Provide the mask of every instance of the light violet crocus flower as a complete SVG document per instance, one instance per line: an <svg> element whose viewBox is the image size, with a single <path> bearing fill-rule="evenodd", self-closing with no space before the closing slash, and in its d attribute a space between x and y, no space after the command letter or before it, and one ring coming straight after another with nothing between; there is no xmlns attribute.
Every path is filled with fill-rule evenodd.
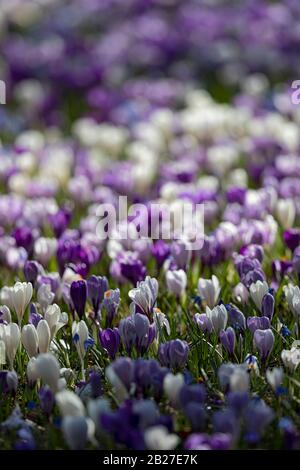
<svg viewBox="0 0 300 470"><path fill-rule="evenodd" d="M268 293L269 289L267 282L258 280L256 283L252 283L250 287L250 294L252 299L259 311L262 311L262 303L264 296Z"/></svg>
<svg viewBox="0 0 300 470"><path fill-rule="evenodd" d="M157 426L153 426L146 430L144 434L144 437L146 445L149 450L171 450L176 448L180 441L179 435L169 433L167 429L163 426L159 425Z"/></svg>
<svg viewBox="0 0 300 470"><path fill-rule="evenodd" d="M22 282L18 282L9 290L10 296L10 302L14 309L18 319L18 323L20 327L24 314L27 307L32 297L33 292L33 288L31 283Z"/></svg>
<svg viewBox="0 0 300 470"><path fill-rule="evenodd" d="M168 291L173 294L177 297L181 297L184 293L186 289L187 283L187 275L185 271L181 269L179 270L168 270L166 273L166 280Z"/></svg>
<svg viewBox="0 0 300 470"><path fill-rule="evenodd" d="M221 289L220 284L218 279L214 274L211 279L208 279L200 278L198 282L198 290L200 295L206 302L209 308L211 309L215 306L218 301Z"/></svg>
<svg viewBox="0 0 300 470"><path fill-rule="evenodd" d="M263 362L266 361L272 350L274 345L275 340L274 335L271 329L262 330L258 329L254 332L254 343L260 354L261 358Z"/></svg>
<svg viewBox="0 0 300 470"><path fill-rule="evenodd" d="M228 314L225 306L223 305L218 305L211 310L207 305L206 310L206 315L211 322L213 326L213 329L218 336L220 332L225 329L227 324L228 318Z"/></svg>

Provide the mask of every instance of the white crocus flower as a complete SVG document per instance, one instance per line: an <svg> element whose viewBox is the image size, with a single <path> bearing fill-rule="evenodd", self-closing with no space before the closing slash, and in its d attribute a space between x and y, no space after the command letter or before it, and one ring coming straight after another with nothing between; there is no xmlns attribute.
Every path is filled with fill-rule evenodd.
<svg viewBox="0 0 300 470"><path fill-rule="evenodd" d="M267 282L258 280L256 283L252 283L250 287L250 293L251 297L255 304L257 308L261 311L263 297L268 293L269 289Z"/></svg>
<svg viewBox="0 0 300 470"><path fill-rule="evenodd" d="M55 295L51 290L51 288L49 284L42 284L39 288L37 294L37 299L43 311L44 312L53 301L55 297Z"/></svg>
<svg viewBox="0 0 300 470"><path fill-rule="evenodd" d="M41 354L36 358L33 364L34 373L36 377L41 378L41 380L49 386L53 392L57 391L59 387L60 371L60 367L58 362L55 356L49 353Z"/></svg>
<svg viewBox="0 0 300 470"><path fill-rule="evenodd" d="M249 374L247 371L247 369L242 366L239 366L234 369L232 374L231 374L229 382L230 382L230 390L233 392L248 392L250 384L249 378Z"/></svg>
<svg viewBox="0 0 300 470"><path fill-rule="evenodd" d="M206 302L209 308L213 308L216 304L218 300L221 288L220 289L220 284L218 279L214 274L211 279L208 279L200 278L198 282L198 290L200 295Z"/></svg>
<svg viewBox="0 0 300 470"><path fill-rule="evenodd" d="M4 333L3 337L5 345L6 356L10 365L11 369L13 369L13 365L16 354L20 343L20 339L21 335L19 326L15 323L9 323L8 325L4 325Z"/></svg>
<svg viewBox="0 0 300 470"><path fill-rule="evenodd" d="M87 342L89 338L89 334L87 326L84 320L82 320L78 322L74 321L72 325L72 334L73 340L75 344L77 352L79 356L81 363L82 375L83 380L85 375L84 368L84 358L86 354L87 348Z"/></svg>
<svg viewBox="0 0 300 470"><path fill-rule="evenodd" d="M21 336L21 340L24 347L30 359L38 354L38 335L35 326L32 324L28 324L23 327Z"/></svg>
<svg viewBox="0 0 300 470"><path fill-rule="evenodd" d="M277 203L276 210L276 214L278 219L280 223L284 229L287 229L292 227L294 223L296 215L296 209L294 201L291 199L279 199Z"/></svg>
<svg viewBox="0 0 300 470"><path fill-rule="evenodd" d="M35 368L36 357L31 357L29 361L28 361L26 373L28 382L31 386L35 384L39 377L38 374L36 367Z"/></svg>
<svg viewBox="0 0 300 470"><path fill-rule="evenodd" d="M179 373L175 375L171 374L173 373L168 373L165 377L164 379L163 386L164 391L170 401L173 405L176 405L178 398L178 397L180 390L184 384L184 379L183 375Z"/></svg>
<svg viewBox="0 0 300 470"><path fill-rule="evenodd" d="M219 335L220 331L226 328L227 323L228 319L228 314L225 306L223 304L215 307L212 310L208 307L206 307L206 315L209 319L211 322L213 326L213 328L216 334Z"/></svg>
<svg viewBox="0 0 300 470"><path fill-rule="evenodd" d="M284 366L292 372L295 372L300 362L300 349L296 348L297 347L292 347L291 350L282 350L281 354L281 358L283 362Z"/></svg>
<svg viewBox="0 0 300 470"><path fill-rule="evenodd" d="M48 324L50 329L51 339L52 340L60 329L68 323L68 317L67 313L64 312L62 313L58 305L56 304L47 307L44 317Z"/></svg>
<svg viewBox="0 0 300 470"><path fill-rule="evenodd" d="M34 247L34 251L35 259L36 259L44 266L46 266L55 253L57 248L57 240L55 239L40 237L35 242Z"/></svg>
<svg viewBox="0 0 300 470"><path fill-rule="evenodd" d="M168 291L178 297L180 297L184 294L187 284L187 277L186 272L182 269L178 269L180 270L168 270L166 274L166 280Z"/></svg>
<svg viewBox="0 0 300 470"><path fill-rule="evenodd" d="M55 394L56 401L60 411L61 415L65 417L68 416L85 416L85 409L83 403L79 397L73 392L69 390L64 390L59 392Z"/></svg>
<svg viewBox="0 0 300 470"><path fill-rule="evenodd" d="M300 290L298 286L294 286L293 284L288 284L288 286L285 286L283 290L284 290L285 296L288 304L293 313L296 317L300 315Z"/></svg>
<svg viewBox="0 0 300 470"><path fill-rule="evenodd" d="M109 400L108 400L104 398L96 398L98 399L90 400L88 403L87 407L88 413L95 425L99 432L102 428L100 418L102 414L111 411Z"/></svg>
<svg viewBox="0 0 300 470"><path fill-rule="evenodd" d="M282 383L284 374L282 368L275 367L272 369L268 369L266 372L266 377L267 381L273 390L276 392L278 388Z"/></svg>
<svg viewBox="0 0 300 470"><path fill-rule="evenodd" d="M151 313L152 310L155 305L158 293L158 281L154 278L147 276L145 280L138 283L136 288L130 290L128 294L130 299L141 309L143 313L147 314Z"/></svg>
<svg viewBox="0 0 300 470"><path fill-rule="evenodd" d="M46 353L50 350L49 349L51 338L50 330L47 321L43 319L44 320L40 320L37 326L38 344L40 354L41 353Z"/></svg>
<svg viewBox="0 0 300 470"><path fill-rule="evenodd" d="M154 308L153 315L154 320L157 326L158 331L161 329L165 328L166 331L169 336L171 332L170 328L170 325L166 315L162 312L161 312L159 308Z"/></svg>
<svg viewBox="0 0 300 470"><path fill-rule="evenodd" d="M16 313L18 320L19 326L21 325L24 314L27 307L31 300L33 293L33 288L31 283L21 282L17 282L10 290L10 302L14 309Z"/></svg>
<svg viewBox="0 0 300 470"><path fill-rule="evenodd" d="M89 418L84 417L86 416L65 416L62 421L62 431L65 439L69 447L73 450L79 450L84 449L87 442L94 440L95 426L94 422Z"/></svg>
<svg viewBox="0 0 300 470"><path fill-rule="evenodd" d="M145 441L146 445L149 450L171 450L176 448L180 441L180 438L176 434L172 434L168 432L167 428L161 425L151 427L145 431L144 436Z"/></svg>

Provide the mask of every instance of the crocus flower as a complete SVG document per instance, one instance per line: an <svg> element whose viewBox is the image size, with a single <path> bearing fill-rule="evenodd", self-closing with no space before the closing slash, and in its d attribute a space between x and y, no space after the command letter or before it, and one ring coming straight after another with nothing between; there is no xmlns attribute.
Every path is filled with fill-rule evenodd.
<svg viewBox="0 0 300 470"><path fill-rule="evenodd" d="M207 305L206 310L206 315L209 319L213 325L213 329L218 336L220 332L220 331L226 328L227 323L228 319L228 314L226 308L223 304L222 304L215 307L211 310Z"/></svg>
<svg viewBox="0 0 300 470"><path fill-rule="evenodd" d="M43 382L49 386L53 392L56 392L58 389L60 374L60 369L59 364L55 356L49 353L40 354L32 364L32 371L33 375L36 379L40 377ZM27 371L28 374L28 368Z"/></svg>
<svg viewBox="0 0 300 470"><path fill-rule="evenodd" d="M120 292L119 288L114 290L109 290L104 293L104 295L103 306L106 311L106 327L111 327L114 319L117 314L120 302Z"/></svg>
<svg viewBox="0 0 300 470"><path fill-rule="evenodd" d="M270 424L274 417L274 413L272 409L262 400L252 400L248 405L245 414L246 439L250 442L254 443L259 441L264 432L266 427Z"/></svg>
<svg viewBox="0 0 300 470"><path fill-rule="evenodd" d="M275 367L272 369L268 369L266 372L266 377L267 381L273 390L277 393L282 383L284 375L283 370L282 368Z"/></svg>
<svg viewBox="0 0 300 470"><path fill-rule="evenodd" d="M273 348L275 340L274 335L271 329L262 330L258 329L254 332L254 343L258 350L260 354L262 361L265 362L270 354Z"/></svg>
<svg viewBox="0 0 300 470"><path fill-rule="evenodd" d="M188 344L184 341L178 339L163 343L159 347L158 355L160 361L162 365L169 367L173 369L179 369L183 368L186 364L188 356L189 350Z"/></svg>
<svg viewBox="0 0 300 470"><path fill-rule="evenodd" d="M184 384L184 378L182 374L178 373L175 375L171 374L173 373L168 373L164 378L163 384L163 388L165 393L170 401L173 405L177 405L178 403L180 391L182 387Z"/></svg>
<svg viewBox="0 0 300 470"><path fill-rule="evenodd" d="M171 450L177 447L180 441L179 437L175 434L170 434L166 428L162 426L154 426L145 431L144 437L146 445L149 450Z"/></svg>
<svg viewBox="0 0 300 470"><path fill-rule="evenodd" d="M286 199L282 199L278 200L276 209L277 217L279 221L284 229L288 229L292 227L295 219L296 213L296 208L293 200L288 198Z"/></svg>
<svg viewBox="0 0 300 470"><path fill-rule="evenodd" d="M74 450L80 450L84 448L88 440L92 440L94 435L95 427L94 423L91 419L84 416L65 416L62 421L62 429L64 437L69 447Z"/></svg>
<svg viewBox="0 0 300 470"><path fill-rule="evenodd" d="M108 290L108 282L106 277L104 276L102 277L93 275L88 278L87 283L87 294L88 298L92 304L95 314L97 315L99 311L102 300L103 302L105 292Z"/></svg>
<svg viewBox="0 0 300 470"><path fill-rule="evenodd" d="M284 232L284 239L285 243L289 249L293 252L300 244L300 230L296 228L290 228Z"/></svg>
<svg viewBox="0 0 300 470"><path fill-rule="evenodd" d="M221 290L218 278L214 275L213 275L211 279L206 279L200 278L198 282L198 290L200 295L206 302L209 308L212 309L216 304L218 300L220 293Z"/></svg>
<svg viewBox="0 0 300 470"><path fill-rule="evenodd" d="M55 399L54 395L52 391L49 387L45 386L43 386L39 391L39 395L40 405L43 412L48 416L50 415L53 409L55 403Z"/></svg>
<svg viewBox="0 0 300 470"><path fill-rule="evenodd" d="M74 308L80 319L84 318L86 300L87 298L87 286L86 281L82 280L80 280L72 282L70 290L70 294L72 302L73 302Z"/></svg>
<svg viewBox="0 0 300 470"><path fill-rule="evenodd" d="M127 351L129 356L134 346L138 354L143 354L149 347L155 338L156 332L155 324L150 324L148 317L142 314L136 313L121 320L119 326L119 333L123 343Z"/></svg>
<svg viewBox="0 0 300 470"><path fill-rule="evenodd" d="M264 317L248 317L247 320L247 326L251 333L252 334L254 334L255 331L259 329L261 330L265 330L270 328L270 321L268 317L262 316Z"/></svg>
<svg viewBox="0 0 300 470"><path fill-rule="evenodd" d="M287 302L293 313L296 318L300 315L300 290L298 286L295 286L289 283L287 287L286 285L283 290L284 290L285 295Z"/></svg>
<svg viewBox="0 0 300 470"><path fill-rule="evenodd" d="M149 317L151 316L153 309L156 305L157 298L158 294L158 283L156 279L149 276L147 276L144 281L138 282L136 288L131 289L128 294L130 298L137 307L137 312L143 313Z"/></svg>
<svg viewBox="0 0 300 470"><path fill-rule="evenodd" d="M233 355L235 347L236 338L234 328L230 327L225 330L221 330L220 333L220 340L222 345L229 355Z"/></svg>
<svg viewBox="0 0 300 470"><path fill-rule="evenodd" d="M104 330L100 330L99 334L99 338L101 345L108 353L109 357L113 360L119 348L120 341L120 337L119 332L117 328L109 328Z"/></svg>
<svg viewBox="0 0 300 470"><path fill-rule="evenodd" d="M19 326L21 325L24 314L27 307L32 297L33 292L33 288L31 283L22 282L17 282L10 290L10 301L16 313L18 320Z"/></svg>
<svg viewBox="0 0 300 470"><path fill-rule="evenodd" d="M80 398L73 392L69 390L63 390L56 393L55 398L57 404L59 408L60 412L63 417L70 416L77 417L85 415L85 409L83 404Z"/></svg>
<svg viewBox="0 0 300 470"><path fill-rule="evenodd" d="M295 372L300 362L300 350L297 348L293 347L289 350L282 350L281 354L281 358L283 362L284 366L292 372Z"/></svg>
<svg viewBox="0 0 300 470"><path fill-rule="evenodd" d="M273 296L269 293L267 293L263 298L262 300L261 311L264 316L267 317L272 321L273 316L274 312L275 300Z"/></svg>
<svg viewBox="0 0 300 470"><path fill-rule="evenodd" d="M187 282L187 276L185 272L181 269L179 270L170 270L166 272L166 280L168 291L173 294L177 297L181 297L184 293L186 288Z"/></svg>
<svg viewBox="0 0 300 470"><path fill-rule="evenodd" d="M0 324L0 328L2 326L2 338L4 342L5 346L5 352L11 369L13 369L13 365L16 354L19 346L20 340L21 335L19 326L15 323L10 323L6 325L1 325ZM0 338L1 336L1 330L0 332Z"/></svg>
<svg viewBox="0 0 300 470"><path fill-rule="evenodd" d="M263 310L262 309L262 302L264 297L268 292L269 290L268 285L265 281L263 282L259 280L255 283L252 283L250 287L250 293L251 297L259 311Z"/></svg>
<svg viewBox="0 0 300 470"><path fill-rule="evenodd" d="M203 334L204 333L211 333L213 329L213 325L211 320L206 314L202 314L196 313L193 318L195 322Z"/></svg>

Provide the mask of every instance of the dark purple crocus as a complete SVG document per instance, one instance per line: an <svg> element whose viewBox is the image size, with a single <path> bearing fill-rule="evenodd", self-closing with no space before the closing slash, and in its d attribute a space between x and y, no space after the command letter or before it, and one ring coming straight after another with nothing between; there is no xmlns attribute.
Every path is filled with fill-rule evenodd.
<svg viewBox="0 0 300 470"><path fill-rule="evenodd" d="M146 269L145 267L135 254L129 253L122 253L119 257L118 262L120 266L120 271L122 276L127 279L135 286L139 282L144 280L146 275Z"/></svg>
<svg viewBox="0 0 300 470"><path fill-rule="evenodd" d="M34 303L31 303L30 306L30 312L29 319L29 323L33 324L36 328L37 327L39 322L43 319L42 315L39 314Z"/></svg>
<svg viewBox="0 0 300 470"><path fill-rule="evenodd" d="M53 393L49 387L45 386L44 386L39 390L39 394L40 405L43 412L49 417L53 409L55 402L55 398Z"/></svg>
<svg viewBox="0 0 300 470"><path fill-rule="evenodd" d="M186 364L188 358L189 348L188 344L186 342L179 339L175 339L165 343L160 344L158 352L158 356L160 361L162 365L176 370L184 368Z"/></svg>
<svg viewBox="0 0 300 470"><path fill-rule="evenodd" d="M261 399L253 399L248 405L246 410L244 414L246 433L245 438L248 442L253 443L257 443L261 438L266 428L272 421L274 417L274 411Z"/></svg>
<svg viewBox="0 0 300 470"><path fill-rule="evenodd" d="M283 238L286 245L292 252L300 245L300 230L296 228L290 228L284 232Z"/></svg>
<svg viewBox="0 0 300 470"><path fill-rule="evenodd" d="M228 313L228 321L231 326L236 330L238 331L242 331L246 329L246 320L244 314L236 307L229 304L226 304L225 306Z"/></svg>
<svg viewBox="0 0 300 470"><path fill-rule="evenodd" d="M186 417L190 423L193 431L201 431L204 429L206 420L207 418L207 414L204 406L198 403L194 402L190 402L185 404L183 411Z"/></svg>
<svg viewBox="0 0 300 470"><path fill-rule="evenodd" d="M272 330L270 329L263 330L257 329L254 334L254 343L259 352L260 355L263 362L265 362L269 356L273 348L275 339Z"/></svg>
<svg viewBox="0 0 300 470"><path fill-rule="evenodd" d="M247 320L247 326L251 333L252 334L254 334L255 331L259 329L261 330L265 330L270 328L270 322L269 318L264 316L262 317L258 317L252 316L254 317L248 317Z"/></svg>
<svg viewBox="0 0 300 470"><path fill-rule="evenodd" d="M34 287L39 274L43 273L43 267L36 261L26 261L25 265L24 266L24 275L27 282L31 282Z"/></svg>
<svg viewBox="0 0 300 470"><path fill-rule="evenodd" d="M222 330L219 335L221 343L224 348L231 357L234 353L236 338L234 329L232 327L228 327L226 330Z"/></svg>
<svg viewBox="0 0 300 470"><path fill-rule="evenodd" d="M263 316L268 317L271 323L273 317L275 304L275 300L272 294L268 293L263 297L262 302L262 312Z"/></svg>
<svg viewBox="0 0 300 470"><path fill-rule="evenodd" d="M26 249L27 253L31 251L33 247L34 239L32 231L29 227L25 226L17 228L16 228L13 233L13 237L15 238L16 244L18 247L22 247Z"/></svg>
<svg viewBox="0 0 300 470"><path fill-rule="evenodd" d="M120 343L120 335L118 329L116 328L110 329L112 328L107 328L107 329L99 331L99 339L102 347L106 350L108 354L110 359L115 359L116 354L118 351Z"/></svg>
<svg viewBox="0 0 300 470"><path fill-rule="evenodd" d="M107 279L105 276L101 277L102 276L91 275L87 280L87 295L89 300L92 304L94 311L95 315L97 315L99 311L102 302L104 298L104 294L109 288Z"/></svg>
<svg viewBox="0 0 300 470"><path fill-rule="evenodd" d="M86 281L82 280L80 280L72 282L70 289L70 295L74 308L80 319L82 319L84 315L85 311L85 306L87 298L87 286Z"/></svg>
<svg viewBox="0 0 300 470"><path fill-rule="evenodd" d="M294 271L299 275L300 275L300 246L294 250L292 261L293 265L293 267Z"/></svg>
<svg viewBox="0 0 300 470"><path fill-rule="evenodd" d="M51 225L56 238L59 238L66 229L71 219L71 210L67 209L60 209L59 211L54 214L50 214L49 217L49 221Z"/></svg>
<svg viewBox="0 0 300 470"><path fill-rule="evenodd" d="M204 403L204 402L206 398L206 390L204 385L202 384L194 384L190 385L183 385L180 390L179 395L179 403L182 408L184 407L186 403L193 402L200 403Z"/></svg>
<svg viewBox="0 0 300 470"><path fill-rule="evenodd" d="M15 396L17 391L18 385L18 377L15 371L0 371L0 393L4 394L8 394L10 393L14 396Z"/></svg>

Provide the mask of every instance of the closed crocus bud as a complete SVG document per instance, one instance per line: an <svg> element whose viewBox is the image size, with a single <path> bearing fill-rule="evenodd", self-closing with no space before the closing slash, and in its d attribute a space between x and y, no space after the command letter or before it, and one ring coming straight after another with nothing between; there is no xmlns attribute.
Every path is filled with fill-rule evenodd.
<svg viewBox="0 0 300 470"><path fill-rule="evenodd" d="M276 394L278 392L283 380L284 373L282 368L275 367L272 369L268 369L266 372L266 377L267 381Z"/></svg>
<svg viewBox="0 0 300 470"><path fill-rule="evenodd" d="M265 362L270 354L273 348L275 339L274 335L271 329L263 330L259 330L259 329L255 331L254 336L254 343L260 354L262 361Z"/></svg>
<svg viewBox="0 0 300 470"><path fill-rule="evenodd" d="M177 266L182 269L186 269L188 264L189 264L191 257L191 250L189 245L186 241L182 240L178 240L178 241L172 243L171 246L171 254Z"/></svg>
<svg viewBox="0 0 300 470"><path fill-rule="evenodd" d="M108 282L106 277L104 275L103 277L99 276L92 275L87 281L87 295L89 300L92 304L95 314L97 315L99 311L102 300L103 302L105 292L108 291Z"/></svg>
<svg viewBox="0 0 300 470"><path fill-rule="evenodd" d="M175 375L171 374L173 373L168 373L165 377L163 383L163 388L165 393L172 404L175 405L178 403L179 395L180 390L184 384L184 377L183 375L179 373Z"/></svg>
<svg viewBox="0 0 300 470"><path fill-rule="evenodd" d="M111 411L111 409L110 404L108 400L103 398L98 398L94 400L90 400L87 405L88 413L91 418L96 426L97 430L101 432L102 428L101 421L101 417L103 413L107 413Z"/></svg>
<svg viewBox="0 0 300 470"><path fill-rule="evenodd" d="M295 219L296 213L296 209L294 201L291 199L279 199L277 203L276 212L277 217L280 223L284 229L287 229L293 226Z"/></svg>
<svg viewBox="0 0 300 470"><path fill-rule="evenodd" d="M180 438L175 434L168 433L168 429L163 426L153 426L146 430L144 434L144 438L147 449L152 450L171 450L176 448L180 441Z"/></svg>
<svg viewBox="0 0 300 470"><path fill-rule="evenodd" d="M42 284L39 288L37 294L37 300L44 312L53 301L55 297L55 295L51 290L51 288L49 284Z"/></svg>
<svg viewBox="0 0 300 470"><path fill-rule="evenodd" d="M213 326L211 321L206 314L200 314L198 313L194 315L194 320L197 325L202 333L206 333L210 334L213 330Z"/></svg>
<svg viewBox="0 0 300 470"><path fill-rule="evenodd" d="M295 286L289 283L287 287L286 285L283 290L284 290L285 296L288 304L294 315L296 319L300 314L300 290L298 286Z"/></svg>
<svg viewBox="0 0 300 470"><path fill-rule="evenodd" d="M36 259L44 266L46 266L49 262L51 258L55 255L57 247L57 240L55 239L40 237L35 241L34 246L34 254Z"/></svg>
<svg viewBox="0 0 300 470"><path fill-rule="evenodd" d="M38 342L39 352L42 353L47 353L49 349L51 338L50 330L47 321L43 319L38 323L37 328Z"/></svg>
<svg viewBox="0 0 300 470"><path fill-rule="evenodd" d="M268 292L269 290L268 285L265 281L261 281L259 279L256 283L252 283L250 287L250 293L251 297L259 311L262 311L262 301L264 297Z"/></svg>
<svg viewBox="0 0 300 470"><path fill-rule="evenodd" d="M83 403L79 397L73 392L69 390L63 390L55 394L56 402L59 408L60 412L63 417L70 416L85 416L85 409Z"/></svg>
<svg viewBox="0 0 300 470"><path fill-rule="evenodd" d="M35 366L36 359L35 357L31 357L27 365L27 369L26 373L28 382L30 386L34 386L34 385L38 379L39 378L38 373Z"/></svg>
<svg viewBox="0 0 300 470"><path fill-rule="evenodd" d="M270 328L270 321L268 317L262 316L264 317L248 317L247 320L247 326L251 333L254 334L255 331L259 329L261 330L265 330Z"/></svg>
<svg viewBox="0 0 300 470"><path fill-rule="evenodd" d="M84 449L88 441L88 440L92 440L94 436L95 426L92 420L83 416L65 416L62 421L62 431L65 439L69 447L73 450L80 450Z"/></svg>
<svg viewBox="0 0 300 470"><path fill-rule="evenodd" d="M55 356L49 353L41 354L40 353L33 364L34 375L35 373L37 378L41 378L42 382L48 385L54 393L58 390L60 374L60 369L59 364Z"/></svg>
<svg viewBox="0 0 300 470"><path fill-rule="evenodd" d="M233 355L235 347L236 338L234 328L230 327L225 330L220 331L220 340L222 345L226 351L229 355Z"/></svg>
<svg viewBox="0 0 300 470"><path fill-rule="evenodd" d="M24 266L24 275L27 282L31 282L34 287L35 284L39 273L43 272L43 269L41 265L36 261L26 261L25 265Z"/></svg>
<svg viewBox="0 0 300 470"><path fill-rule="evenodd" d="M24 347L29 357L29 358L37 356L38 352L38 335L35 326L31 324L28 324L23 327L21 336L21 340Z"/></svg>
<svg viewBox="0 0 300 470"><path fill-rule="evenodd" d="M291 350L282 350L281 354L281 358L284 365L289 371L294 372L295 372L300 362L300 349L293 347L292 346Z"/></svg>
<svg viewBox="0 0 300 470"><path fill-rule="evenodd" d="M243 304L247 304L249 296L249 294L248 290L243 283L238 283L235 287L233 291L234 296L237 301Z"/></svg>
<svg viewBox="0 0 300 470"><path fill-rule="evenodd" d="M82 280L80 280L72 282L70 290L70 294L74 307L75 310L79 318L82 319L84 315L85 311L85 306L87 298L87 286L86 281Z"/></svg>
<svg viewBox="0 0 300 470"><path fill-rule="evenodd" d="M19 346L20 340L21 335L19 326L15 323L10 323L6 325L4 325L4 336L5 350L8 361L10 365L11 369L13 369L13 365L17 350Z"/></svg>
<svg viewBox="0 0 300 470"><path fill-rule="evenodd" d="M49 387L45 386L39 390L38 396L39 394L40 405L43 412L48 416L50 415L53 409L55 403L55 399L54 395L52 391Z"/></svg>
<svg viewBox="0 0 300 470"><path fill-rule="evenodd" d="M211 279L206 279L200 278L198 282L198 290L200 295L206 302L209 308L213 308L216 304L219 298L221 288L218 279L214 274Z"/></svg>
<svg viewBox="0 0 300 470"><path fill-rule="evenodd" d="M119 332L117 328L112 329L108 328L109 329L101 330L99 333L99 339L102 347L106 350L108 354L110 359L114 359L117 352L119 348L120 342L120 336Z"/></svg>
<svg viewBox="0 0 300 470"><path fill-rule="evenodd" d="M189 350L188 344L184 341L177 339L176 340L172 340L168 342L160 344L158 352L159 359L162 365L169 367L176 370L183 368L186 364L188 356Z"/></svg>
<svg viewBox="0 0 300 470"><path fill-rule="evenodd" d="M273 316L274 312L275 300L272 294L268 293L263 297L262 302L262 306L261 311L264 316L269 318L270 321L272 321Z"/></svg>
<svg viewBox="0 0 300 470"><path fill-rule="evenodd" d="M32 297L33 292L33 288L31 283L22 282L18 282L11 288L10 293L11 303L12 304L17 316L18 320L19 327L21 325L24 314L27 307Z"/></svg>
<svg viewBox="0 0 300 470"><path fill-rule="evenodd" d="M181 268L180 270L176 270L172 271L171 270L167 271L166 276L166 280L168 291L173 294L177 297L181 297L184 293L187 285L187 276L185 272Z"/></svg>
<svg viewBox="0 0 300 470"><path fill-rule="evenodd" d="M72 332L73 340L75 344L77 351L77 352L82 362L84 358L87 350L87 345L86 343L89 337L89 334L87 326L84 320L79 321L81 322L73 322L72 328Z"/></svg>
<svg viewBox="0 0 300 470"><path fill-rule="evenodd" d="M18 385L18 376L16 372L14 371L8 371L6 377L6 382L8 390L8 392L9 392L15 395L17 391Z"/></svg>
<svg viewBox="0 0 300 470"><path fill-rule="evenodd" d="M206 307L206 314L207 316L210 320L213 326L213 329L216 334L219 335L220 331L225 329L227 324L228 318L228 314L225 306L223 304L215 307L212 310L208 307Z"/></svg>
<svg viewBox="0 0 300 470"><path fill-rule="evenodd" d="M294 272L295 271L299 276L300 274L300 247L299 247L297 248L296 248L293 254L292 263Z"/></svg>

